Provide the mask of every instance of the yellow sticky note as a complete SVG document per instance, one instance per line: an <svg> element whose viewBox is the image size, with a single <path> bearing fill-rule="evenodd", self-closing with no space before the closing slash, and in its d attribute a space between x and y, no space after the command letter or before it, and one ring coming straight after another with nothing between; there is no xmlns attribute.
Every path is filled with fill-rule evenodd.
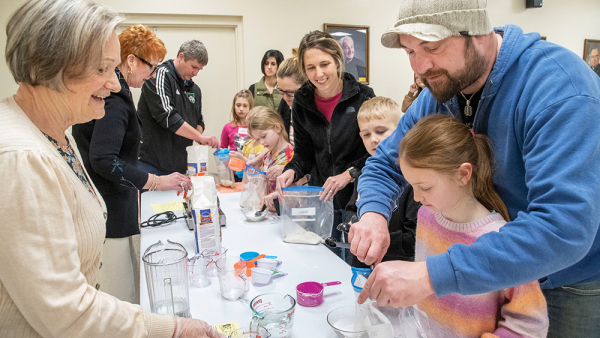
<svg viewBox="0 0 600 338"><path fill-rule="evenodd" d="M156 214L168 211L173 211L184 210L183 201L176 201L174 202L170 202L158 204L151 204L151 206L153 210Z"/></svg>
<svg viewBox="0 0 600 338"><path fill-rule="evenodd" d="M229 322L231 323L226 323L215 325L213 325L213 328L217 330L218 332L227 336L231 335L235 330L239 329L237 322Z"/></svg>

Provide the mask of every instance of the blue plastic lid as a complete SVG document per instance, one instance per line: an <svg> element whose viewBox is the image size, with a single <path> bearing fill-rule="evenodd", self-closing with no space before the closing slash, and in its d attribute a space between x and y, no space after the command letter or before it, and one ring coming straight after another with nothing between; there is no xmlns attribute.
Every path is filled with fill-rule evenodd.
<svg viewBox="0 0 600 338"><path fill-rule="evenodd" d="M369 268L359 268L351 267L353 275L352 274L351 282L352 286L355 291L359 293L361 292L363 288L354 285L357 277L359 276L357 275L362 275L368 278L372 272L373 271Z"/></svg>
<svg viewBox="0 0 600 338"><path fill-rule="evenodd" d="M289 191L293 192L304 191L321 191L325 190L321 187L315 186L292 186L290 187L282 188L283 191Z"/></svg>
<svg viewBox="0 0 600 338"><path fill-rule="evenodd" d="M252 174L247 174L250 175L259 174L266 175L266 172L264 172L250 165L246 164L246 166L245 170L253 169L252 170L256 172Z"/></svg>

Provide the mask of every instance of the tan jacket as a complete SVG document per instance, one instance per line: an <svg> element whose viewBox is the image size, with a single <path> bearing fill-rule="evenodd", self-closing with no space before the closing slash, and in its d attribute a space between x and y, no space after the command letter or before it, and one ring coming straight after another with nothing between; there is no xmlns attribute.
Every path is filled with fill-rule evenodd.
<svg viewBox="0 0 600 338"><path fill-rule="evenodd" d="M0 258L0 337L111 337L172 337L174 330L174 317L162 316L143 312L140 306L123 302L96 289L96 282L101 265L102 244L105 236L106 209L99 193L100 202L92 196L54 147L26 116L11 97L0 101L0 209ZM71 136L67 131L67 138L76 152L78 150Z"/></svg>

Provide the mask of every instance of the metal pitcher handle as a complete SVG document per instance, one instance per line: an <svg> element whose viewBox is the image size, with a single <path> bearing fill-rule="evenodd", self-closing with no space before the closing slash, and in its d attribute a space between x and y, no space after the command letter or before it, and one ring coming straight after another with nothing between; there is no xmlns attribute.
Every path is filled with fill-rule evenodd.
<svg viewBox="0 0 600 338"><path fill-rule="evenodd" d="M174 316L175 313L174 308L174 304L172 288L171 278L164 278L164 289L166 298L166 302L167 314L173 316Z"/></svg>

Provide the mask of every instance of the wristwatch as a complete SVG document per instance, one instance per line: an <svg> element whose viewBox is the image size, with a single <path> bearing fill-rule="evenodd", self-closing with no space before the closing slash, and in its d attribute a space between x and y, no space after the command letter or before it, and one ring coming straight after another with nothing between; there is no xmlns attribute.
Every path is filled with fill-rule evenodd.
<svg viewBox="0 0 600 338"><path fill-rule="evenodd" d="M360 176L361 172L360 170L354 167L350 167L348 170L349 173L353 181L357 179Z"/></svg>

